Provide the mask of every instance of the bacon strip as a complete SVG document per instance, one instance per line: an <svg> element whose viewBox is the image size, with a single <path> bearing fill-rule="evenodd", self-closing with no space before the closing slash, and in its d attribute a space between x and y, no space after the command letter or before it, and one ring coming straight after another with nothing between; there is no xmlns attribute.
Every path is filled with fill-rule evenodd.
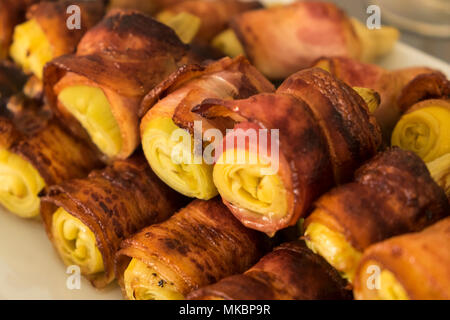
<svg viewBox="0 0 450 320"><path fill-rule="evenodd" d="M272 234L276 231L295 224L300 217L306 215L313 201L337 183L342 183L351 179L354 170L366 160L375 154L381 143L381 135L375 120L369 113L364 101L355 91L323 70L317 69L309 69L297 73L287 79L279 88L275 94L260 94L245 100L230 101L216 100L207 100L193 110L213 122L223 121L223 114L230 118L230 114L238 115L244 120L238 120L240 129L248 122L261 128L280 129L280 166L278 174L288 192L289 206L288 214L280 219L268 219L260 214L238 207L226 200L224 201L236 217L248 227Z"/></svg>
<svg viewBox="0 0 450 320"><path fill-rule="evenodd" d="M450 207L444 191L434 182L422 160L412 152L405 151L394 148L378 155L356 172L355 182L341 186L324 195L316 203L316 207L320 209L319 213L313 213L305 222L305 227L314 222L320 223L332 230L345 236L346 240L356 249L361 252L370 245L400 234L419 231L450 214Z"/></svg>
<svg viewBox="0 0 450 320"><path fill-rule="evenodd" d="M184 296L194 290L213 283L221 279L234 274L243 272L256 262L263 255L266 245L263 235L252 230L247 229L235 219L218 198L207 201L196 200L164 222L160 224L148 227L123 242L117 256L117 277L123 289L123 278L124 272L133 257L145 263L153 259L176 275L177 279L164 279L173 283ZM160 272L157 266L154 272Z"/></svg>
<svg viewBox="0 0 450 320"><path fill-rule="evenodd" d="M191 293L187 298L193 300L215 300L219 299L228 300L339 300L352 298L351 291L345 289L346 283L334 269L324 260L310 251L300 240L281 245L272 252L265 256L254 266L244 273L226 278L215 284L202 288Z"/></svg>
<svg viewBox="0 0 450 320"><path fill-rule="evenodd" d="M9 98L15 94L19 93L22 89L26 82L27 78L17 66L10 62L5 60L6 61L0 61L0 112L2 112L6 105Z"/></svg>
<svg viewBox="0 0 450 320"><path fill-rule="evenodd" d="M395 237L369 247L364 254L356 275L354 292L357 299L373 299L377 290L370 290L366 283L374 283L367 278L374 275L373 271L367 272L369 266L378 266L382 270L389 270L406 292L409 299L418 300L450 300L450 276L448 268L450 261L450 218L446 218L421 232Z"/></svg>
<svg viewBox="0 0 450 320"><path fill-rule="evenodd" d="M109 0L109 9L112 10L120 8L121 9L128 9L135 10L151 15L164 8L186 0L154 0L150 1L134 0Z"/></svg>

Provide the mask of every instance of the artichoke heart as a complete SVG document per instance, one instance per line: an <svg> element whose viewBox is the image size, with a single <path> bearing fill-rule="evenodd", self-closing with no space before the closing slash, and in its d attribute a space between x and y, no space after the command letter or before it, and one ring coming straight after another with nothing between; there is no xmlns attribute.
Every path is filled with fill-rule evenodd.
<svg viewBox="0 0 450 320"><path fill-rule="evenodd" d="M80 268L83 275L92 275L98 273L104 272L103 258L97 246L95 237L92 231L84 224L80 220L59 207L52 217L52 234L54 238L56 247L62 259L66 265L78 265Z"/></svg>
<svg viewBox="0 0 450 320"><path fill-rule="evenodd" d="M227 29L219 34L212 40L211 45L227 56L232 57L236 57L240 55L245 55L244 49L241 43L235 33L232 29Z"/></svg>
<svg viewBox="0 0 450 320"><path fill-rule="evenodd" d="M427 166L429 170L431 175L438 185L443 188L448 198L450 199L450 153L448 153L442 156L431 162L427 163Z"/></svg>
<svg viewBox="0 0 450 320"><path fill-rule="evenodd" d="M173 29L182 42L186 44L190 43L194 39L200 28L201 24L201 19L198 17L187 12L183 12L176 14L169 11L163 11L157 15L157 19L161 22Z"/></svg>
<svg viewBox="0 0 450 320"><path fill-rule="evenodd" d="M0 202L6 209L19 216L25 218L31 218L39 215L40 201L38 195L41 190L45 187L45 182L36 169L28 162L21 157L4 149L0 149Z"/></svg>
<svg viewBox="0 0 450 320"><path fill-rule="evenodd" d="M437 106L429 106L404 115L395 127L392 137L392 145L397 146L403 149L413 151L426 162L430 162L450 152L450 121L450 109Z"/></svg>
<svg viewBox="0 0 450 320"><path fill-rule="evenodd" d="M380 272L380 288L377 293L380 300L408 300L408 296L405 290L401 284L397 280L393 273L385 269Z"/></svg>
<svg viewBox="0 0 450 320"><path fill-rule="evenodd" d="M155 173L168 185L175 190L186 196L207 200L212 198L217 195L217 190L213 184L212 173L212 165L208 165L203 160L194 162L194 155L193 142L191 137L190 148L185 147L183 143L176 139L173 133L177 130L182 130L168 117L159 117L150 121L144 131L142 138L143 149L146 157Z"/></svg>
<svg viewBox="0 0 450 320"><path fill-rule="evenodd" d="M232 149L222 153L214 167L213 176L214 182L223 198L231 204L262 215L270 219L280 219L284 217L288 214L288 207L287 192L278 174L267 174L271 164L261 159L259 155L251 155L250 151L236 149Z"/></svg>
<svg viewBox="0 0 450 320"><path fill-rule="evenodd" d="M99 149L103 153L110 157L117 155L120 151L122 147L122 139L120 129L115 118L112 113L110 108L110 104L102 89L94 87L78 85L80 86L71 86L64 89L58 94L58 99L63 105L81 124L86 130L94 143Z"/></svg>
<svg viewBox="0 0 450 320"><path fill-rule="evenodd" d="M13 38L13 42L10 48L10 54L14 61L22 67L25 72L30 72L40 79L42 79L44 65L53 58L52 48L46 36L36 20L32 19L15 27Z"/></svg>
<svg viewBox="0 0 450 320"><path fill-rule="evenodd" d="M342 276L352 282L354 278L357 266L362 256L362 253L358 251L345 239L344 235L331 230L322 224L314 222L307 226L307 228L305 232L306 244L313 252L319 254L336 269L340 272Z"/></svg>
<svg viewBox="0 0 450 320"><path fill-rule="evenodd" d="M183 300L184 296L178 292L174 283L166 281L158 272L138 259L133 258L124 273L124 285L127 298L131 300Z"/></svg>
<svg viewBox="0 0 450 320"><path fill-rule="evenodd" d="M375 113L378 108L379 107L381 102L379 94L375 91L371 89L359 87L353 87L353 88L363 99L366 103L370 112Z"/></svg>

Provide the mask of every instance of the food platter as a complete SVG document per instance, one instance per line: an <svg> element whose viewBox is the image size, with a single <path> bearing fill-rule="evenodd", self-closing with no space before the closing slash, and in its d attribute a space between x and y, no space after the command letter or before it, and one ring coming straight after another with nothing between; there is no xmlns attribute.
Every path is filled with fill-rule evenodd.
<svg viewBox="0 0 450 320"><path fill-rule="evenodd" d="M67 283L71 275L66 272L66 268L58 257L47 237L40 221L36 220L30 221L21 219L0 208L1 221L0 226L0 276L0 299L76 299L121 299L121 293L118 285L114 283L103 290L98 290L91 286L87 280L82 277L80 289L69 289ZM450 77L450 66L445 62L428 55L403 43L398 43L392 53L378 62L379 65L388 69L395 69L412 66L426 66L438 69Z"/></svg>

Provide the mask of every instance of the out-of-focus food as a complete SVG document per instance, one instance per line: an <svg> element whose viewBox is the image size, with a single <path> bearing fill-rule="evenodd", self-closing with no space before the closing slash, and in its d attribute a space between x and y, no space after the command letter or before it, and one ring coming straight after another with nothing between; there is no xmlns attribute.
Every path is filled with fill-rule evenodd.
<svg viewBox="0 0 450 320"><path fill-rule="evenodd" d="M146 113L141 122L141 133L143 150L151 166L157 175L170 186L179 192L187 196L207 200L217 195L217 190L213 183L212 172L212 163L207 163L201 155L196 154L194 147L194 132L195 120L202 123L202 132L196 132L201 135L208 129L215 128L211 123L197 114L191 112L192 108L201 103L204 99L211 98L224 99L245 98L257 93L274 91L273 85L241 56L234 59L227 58L205 65L192 65L181 69L174 73L145 97L142 104L142 113ZM185 133L192 142L189 146L183 146L184 157L178 163L173 155L180 146L180 141L172 137L180 128L187 129ZM204 141L199 141L200 147Z"/></svg>
<svg viewBox="0 0 450 320"><path fill-rule="evenodd" d="M64 0L62 1L44 1L36 4L29 8L26 15L26 22L16 26L14 30L13 41L9 52L14 61L23 68L25 72L34 74L37 78L42 79L44 65L54 58L74 52L78 43L87 30L96 24L102 17L104 13L104 5L102 0L84 0L72 1ZM68 23L69 16L67 12L70 5L76 5L80 10L79 15L80 21L79 29L76 25L75 29L69 28Z"/></svg>
<svg viewBox="0 0 450 320"><path fill-rule="evenodd" d="M201 19L196 16L186 12L182 12L177 14L171 14L165 15L158 17L158 20L173 29L182 42L188 44L194 39L198 32L202 23Z"/></svg>
<svg viewBox="0 0 450 320"><path fill-rule="evenodd" d="M139 143L139 128L138 109L143 96L179 67L194 60L188 52L188 47L181 42L172 29L138 12L115 10L96 26L87 32L79 44L75 55L67 55L54 60L45 68L45 93L50 105L55 113L71 130L77 136L92 142L104 155L107 160L116 159L124 159L133 153Z"/></svg>
<svg viewBox="0 0 450 320"><path fill-rule="evenodd" d="M448 199L450 200L450 153L448 153L436 159L431 162L427 163L428 170L429 170L431 175L438 185L442 187L446 193Z"/></svg>
<svg viewBox="0 0 450 320"><path fill-rule="evenodd" d="M109 7L108 5L109 10L120 9L129 9L136 10L149 15L152 15L165 8L166 7L173 5L186 0L109 0Z"/></svg>
<svg viewBox="0 0 450 320"><path fill-rule="evenodd" d="M256 1L224 0L204 1L206 0L187 0L178 2L166 8L158 14L157 19L164 23L180 13L187 13L199 18L200 22L199 30L195 37L195 42L204 45L209 45L213 38L228 27L229 22L233 16L248 10L259 8L260 4Z"/></svg>
<svg viewBox="0 0 450 320"><path fill-rule="evenodd" d="M216 161L213 172L214 182L224 202L238 219L248 227L273 235L277 231L296 224L299 219L307 214L314 200L337 183L342 183L351 179L354 170L376 153L381 143L380 131L363 98L350 87L327 72L317 68L298 72L284 81L275 94L259 94L248 99L231 101L209 99L196 109L196 112L216 123L228 124L233 130L226 135L222 149L216 150ZM230 123L226 121L231 118L236 121ZM277 132L265 130L279 130L277 138Z"/></svg>
<svg viewBox="0 0 450 320"><path fill-rule="evenodd" d="M406 300L450 300L450 277L448 267L450 263L450 218L446 218L421 232L408 234L392 238L372 246L365 251L357 270L354 285L355 299Z"/></svg>
<svg viewBox="0 0 450 320"><path fill-rule="evenodd" d="M2 114L2 111L5 107L10 97L20 92L25 84L27 80L26 75L15 65L8 61L4 60L0 62L0 114Z"/></svg>

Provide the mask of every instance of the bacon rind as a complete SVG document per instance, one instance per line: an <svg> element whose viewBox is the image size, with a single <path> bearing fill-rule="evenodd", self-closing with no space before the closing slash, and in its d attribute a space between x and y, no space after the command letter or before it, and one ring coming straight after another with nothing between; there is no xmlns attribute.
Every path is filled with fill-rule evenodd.
<svg viewBox="0 0 450 320"><path fill-rule="evenodd" d="M275 89L271 83L258 71L252 66L246 58L240 56L234 59L225 58L220 60L216 63L211 64L205 68L203 75L213 78L220 78L227 82L229 86L233 87L234 92L231 96L235 99L244 99L261 92L273 92ZM172 120L180 127L188 130L193 134L194 120L206 121L197 114L190 111L207 96L208 90L204 90L200 89L192 90L189 93L176 108ZM210 98L217 94L212 93L207 97ZM218 128L223 130L226 126L219 126ZM206 131L207 124L203 123Z"/></svg>
<svg viewBox="0 0 450 320"><path fill-rule="evenodd" d="M15 26L25 20L25 15L27 8L38 0L2 0L0 3L0 59L5 59L8 55L9 47L12 41L13 34Z"/></svg>
<svg viewBox="0 0 450 320"><path fill-rule="evenodd" d="M89 1L80 0L76 1L65 0L53 2L47 1L38 3L30 7L26 15L26 19L35 19L44 33L51 46L53 57L57 57L74 52L83 35L98 22L100 21L103 16L105 11L104 2L99 0ZM69 29L66 25L69 16L67 10L70 5L77 5L80 9L81 25L81 29Z"/></svg>
<svg viewBox="0 0 450 320"><path fill-rule="evenodd" d="M198 32L195 37L195 41L204 45L208 45L213 38L222 31L226 29L231 18L239 13L254 9L260 8L262 6L256 1L223 0L210 1L198 0L188 0L186 1L178 2L164 9L175 14L183 12L186 12L198 17L201 19L201 24Z"/></svg>
<svg viewBox="0 0 450 320"><path fill-rule="evenodd" d="M282 85L278 88L277 92L291 94L301 99L307 103L313 113L316 120L320 125L327 139L330 152L334 166L335 179L338 184L351 180L353 171L362 163L376 153L381 144L381 132L376 120L370 113L366 104L360 96L346 84L334 77L329 73L320 69L308 69L296 73L284 81Z"/></svg>
<svg viewBox="0 0 450 320"><path fill-rule="evenodd" d="M306 214L312 203L318 196L333 186L332 169L330 157L328 151L326 140L307 105L302 101L292 96L283 94L260 94L245 100L228 101L212 100L207 100L196 110L208 118L217 116L217 114L208 113L209 106L220 105L225 107L230 111L238 114L245 119L241 124L248 122L256 124L259 128L280 129L280 140L279 147L280 151L279 174L287 191L290 201L288 214L279 220L273 219L269 222L264 216L244 209L235 207L231 203L224 201L237 218L248 227L270 233L296 223L301 216Z"/></svg>
<svg viewBox="0 0 450 320"><path fill-rule="evenodd" d="M432 99L450 99L450 81L448 81L444 74L434 71L434 72L419 74L403 88L398 99L399 108L404 112L408 111L409 108L419 102Z"/></svg>
<svg viewBox="0 0 450 320"><path fill-rule="evenodd" d="M332 58L320 58L312 65L317 66L325 64L326 62L328 71L332 74L353 87L360 87L373 89L380 94L381 100L381 104L374 113L383 133L384 142L389 145L392 132L401 115L410 107L414 104L424 99L448 97L450 93L449 83L444 75L438 71L425 67L417 67L401 69L393 71L386 70L376 65L367 63L363 63L353 59L341 57L334 57Z"/></svg>

